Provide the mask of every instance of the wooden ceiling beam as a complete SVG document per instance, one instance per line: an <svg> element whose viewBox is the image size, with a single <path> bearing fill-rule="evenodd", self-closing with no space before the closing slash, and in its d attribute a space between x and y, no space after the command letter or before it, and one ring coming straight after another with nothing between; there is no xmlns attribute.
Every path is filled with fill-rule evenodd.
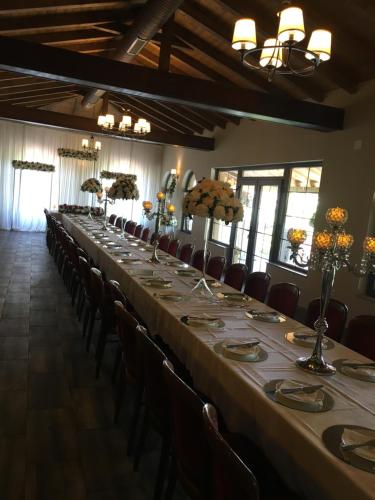
<svg viewBox="0 0 375 500"><path fill-rule="evenodd" d="M6 16L8 17L41 15L51 12L71 12L82 11L105 10L112 10L125 7L129 10L140 7L146 3L146 0L126 0L126 2L119 0L33 0L31 5L27 0L1 0L0 9L0 17Z"/></svg>
<svg viewBox="0 0 375 500"><path fill-rule="evenodd" d="M91 27L99 23L104 23L117 19L123 22L127 20L132 20L133 14L126 8L115 10L90 11L84 12L51 14L36 16L12 17L0 17L0 35L10 35L24 33L24 34L31 33L35 30L40 30L44 28L53 29L51 28L74 27L81 29L84 26Z"/></svg>
<svg viewBox="0 0 375 500"><path fill-rule="evenodd" d="M283 98L252 90L226 86L217 83L175 74L167 74L144 67L128 64L113 60L89 56L63 49L16 40L0 36L0 69L41 77L114 92L118 94L126 94L152 100L167 101L240 117L263 120L321 130L335 130L343 128L344 110L313 103Z"/></svg>
<svg viewBox="0 0 375 500"><path fill-rule="evenodd" d="M117 135L104 133L98 125L95 119L88 118L49 111L10 105L0 104L0 119L8 119L21 122L49 126L65 129L83 131L97 135L108 136L121 140L130 140ZM145 137L134 139L139 142L171 145L203 150L212 151L215 146L215 142L213 138L203 137L202 136L165 132L154 130Z"/></svg>
<svg viewBox="0 0 375 500"><path fill-rule="evenodd" d="M6 102L16 103L17 101L21 102L27 99L32 98L38 98L42 99L44 97L52 95L55 96L60 96L62 100L63 99L65 95L75 93L73 94L78 94L78 92L74 92L73 90L62 91L58 91L54 90L51 92L47 92L47 91L41 94L33 94L18 96L15 97L11 96L6 97L0 96L0 101L1 103Z"/></svg>
<svg viewBox="0 0 375 500"><path fill-rule="evenodd" d="M72 93L66 95L62 97L61 96L53 97L53 96L46 98L40 99L25 99L24 101L12 103L12 105L17 106L27 106L25 107L31 106L40 107L45 106L51 104L60 103L68 99L72 98L77 97L77 93Z"/></svg>
<svg viewBox="0 0 375 500"><path fill-rule="evenodd" d="M131 109L134 105L142 113L147 113L150 119L151 123L155 119L166 124L169 128L181 133L187 133L189 134L193 132L193 128L189 128L177 121L172 118L167 114L163 108L158 108L158 103L153 103L155 102L141 100L136 97L132 96L127 96L123 98L129 104ZM122 96L119 96L119 99L122 100Z"/></svg>
<svg viewBox="0 0 375 500"><path fill-rule="evenodd" d="M68 90L75 89L78 87L73 84L59 84L55 82L47 83L49 82L44 82L44 86L42 87L35 83L34 86L22 87L15 87L17 88L10 87L4 88L0 86L0 97L15 96L15 97L25 95L32 95L36 93L40 95L45 93L46 94L52 93L61 90Z"/></svg>

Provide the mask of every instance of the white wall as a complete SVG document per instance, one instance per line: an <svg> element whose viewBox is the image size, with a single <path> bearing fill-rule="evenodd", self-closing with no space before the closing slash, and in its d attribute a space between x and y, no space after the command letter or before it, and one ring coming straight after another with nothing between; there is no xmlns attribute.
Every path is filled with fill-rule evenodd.
<svg viewBox="0 0 375 500"><path fill-rule="evenodd" d="M226 130L215 130L216 148L214 152L205 152L174 147L166 147L164 152L163 171L178 168L180 179L174 198L179 211L176 216L181 217L181 182L187 170L193 170L198 178L211 175L213 167L221 167L315 160L323 160L323 171L320 192L320 200L316 221L316 227L322 227L326 208L339 205L347 208L350 214L347 226L347 231L354 234L355 242L352 253L352 262L358 262L361 257L361 243L368 230L371 212L374 208L373 199L375 188L375 85L373 82L364 86L359 93L349 98L340 94L332 95L329 103L347 107L344 131L326 133L262 122L243 120L240 126L229 125ZM359 294L359 280L342 270L337 277L334 293L334 297L349 304L351 315L368 313L375 313L375 303ZM319 273L311 272L305 277L273 265L269 265L273 282L288 281L298 284L302 292L300 303L305 306L311 299L319 294ZM191 238L201 245L203 230L203 221L195 219ZM210 247L214 254L220 254L224 250ZM375 224L372 220L372 234L375 234ZM356 148L358 141L362 141L360 149Z"/></svg>

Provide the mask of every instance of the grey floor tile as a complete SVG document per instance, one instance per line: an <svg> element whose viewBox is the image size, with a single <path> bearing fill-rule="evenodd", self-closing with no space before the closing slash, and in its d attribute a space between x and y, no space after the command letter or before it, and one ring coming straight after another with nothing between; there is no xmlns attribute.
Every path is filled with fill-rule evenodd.
<svg viewBox="0 0 375 500"><path fill-rule="evenodd" d="M29 321L27 317L25 318L0 318L0 337L19 337L28 336L29 332ZM6 310L12 311L14 309L10 306L13 306L13 304L8 306L4 305L3 311Z"/></svg>
<svg viewBox="0 0 375 500"><path fill-rule="evenodd" d="M46 460L57 461L66 461L77 460L78 454L78 448L76 424L74 417L70 409L56 409L54 410L32 410L28 412L27 425L27 453L28 461L35 462L42 462Z"/></svg>
<svg viewBox="0 0 375 500"><path fill-rule="evenodd" d="M86 489L81 466L79 462L54 462L45 460L45 462L29 463L27 467L26 484L26 493L25 500L86 500Z"/></svg>
<svg viewBox="0 0 375 500"><path fill-rule="evenodd" d="M14 338L4 337L0 339L0 360L17 360L28 359L28 345L29 343L28 338L24 337Z"/></svg>
<svg viewBox="0 0 375 500"><path fill-rule="evenodd" d="M0 391L17 390L25 390L27 387L27 379L28 365L27 361L21 360L19 361L0 361Z"/></svg>
<svg viewBox="0 0 375 500"><path fill-rule="evenodd" d="M18 436L14 437L0 437L0 494L2 500L24 500L26 464L26 442L24 436Z"/></svg>
<svg viewBox="0 0 375 500"><path fill-rule="evenodd" d="M29 376L28 393L28 405L30 409L47 409L66 408L71 407L71 397L66 378L63 372L35 373L31 372Z"/></svg>
<svg viewBox="0 0 375 500"><path fill-rule="evenodd" d="M5 391L0 391L0 436L12 436L25 434L26 430L27 393L26 390L9 390Z"/></svg>
<svg viewBox="0 0 375 500"><path fill-rule="evenodd" d="M57 347L53 349L49 348L41 347L43 348L36 348L30 349L29 358L29 366L30 372L35 373L63 372L64 368L64 363L63 356L61 348Z"/></svg>

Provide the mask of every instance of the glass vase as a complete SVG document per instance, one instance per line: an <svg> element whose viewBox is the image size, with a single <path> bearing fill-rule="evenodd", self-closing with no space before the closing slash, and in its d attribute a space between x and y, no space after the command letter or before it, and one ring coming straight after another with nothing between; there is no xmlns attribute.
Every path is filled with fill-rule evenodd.
<svg viewBox="0 0 375 500"><path fill-rule="evenodd" d="M203 259L202 274L198 282L194 288L193 288L191 293L194 295L201 296L211 299L214 295L207 284L206 277L207 254L208 234L210 223L210 219L208 219L205 225L204 236Z"/></svg>

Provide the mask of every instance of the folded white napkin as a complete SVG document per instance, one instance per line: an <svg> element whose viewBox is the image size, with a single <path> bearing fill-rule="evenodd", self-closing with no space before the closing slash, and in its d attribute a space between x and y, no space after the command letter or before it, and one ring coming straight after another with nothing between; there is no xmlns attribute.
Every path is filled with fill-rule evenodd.
<svg viewBox="0 0 375 500"><path fill-rule="evenodd" d="M278 401L288 404L291 401L306 409L310 408L315 410L316 409L322 409L324 402L324 393L319 389L311 393L300 392L284 394L281 389L292 389L306 386L307 384L299 383L295 381L291 380L283 380L276 385L275 396Z"/></svg>
<svg viewBox="0 0 375 500"><path fill-rule="evenodd" d="M375 367L362 367L354 368L349 366L345 366L345 362L344 360L341 367L341 371L345 374L349 376L360 378L364 378L366 380L375 380ZM347 360L346 363L360 363L362 362L358 361Z"/></svg>
<svg viewBox="0 0 375 500"><path fill-rule="evenodd" d="M233 355L250 360L254 360L258 359L260 353L260 349L259 345L254 346L250 347L246 345L253 340L256 341L256 339L237 339L229 338L223 340L222 345L223 353L226 355L233 356ZM235 347L227 347L234 344L239 344ZM245 345L240 345L242 343Z"/></svg>
<svg viewBox="0 0 375 500"><path fill-rule="evenodd" d="M375 431L365 430L345 429L342 435L341 440L341 446L350 446L350 445L366 443L368 441L375 439ZM354 453L360 457L370 461L375 461L375 446L362 446L347 452L343 451L343 453Z"/></svg>

